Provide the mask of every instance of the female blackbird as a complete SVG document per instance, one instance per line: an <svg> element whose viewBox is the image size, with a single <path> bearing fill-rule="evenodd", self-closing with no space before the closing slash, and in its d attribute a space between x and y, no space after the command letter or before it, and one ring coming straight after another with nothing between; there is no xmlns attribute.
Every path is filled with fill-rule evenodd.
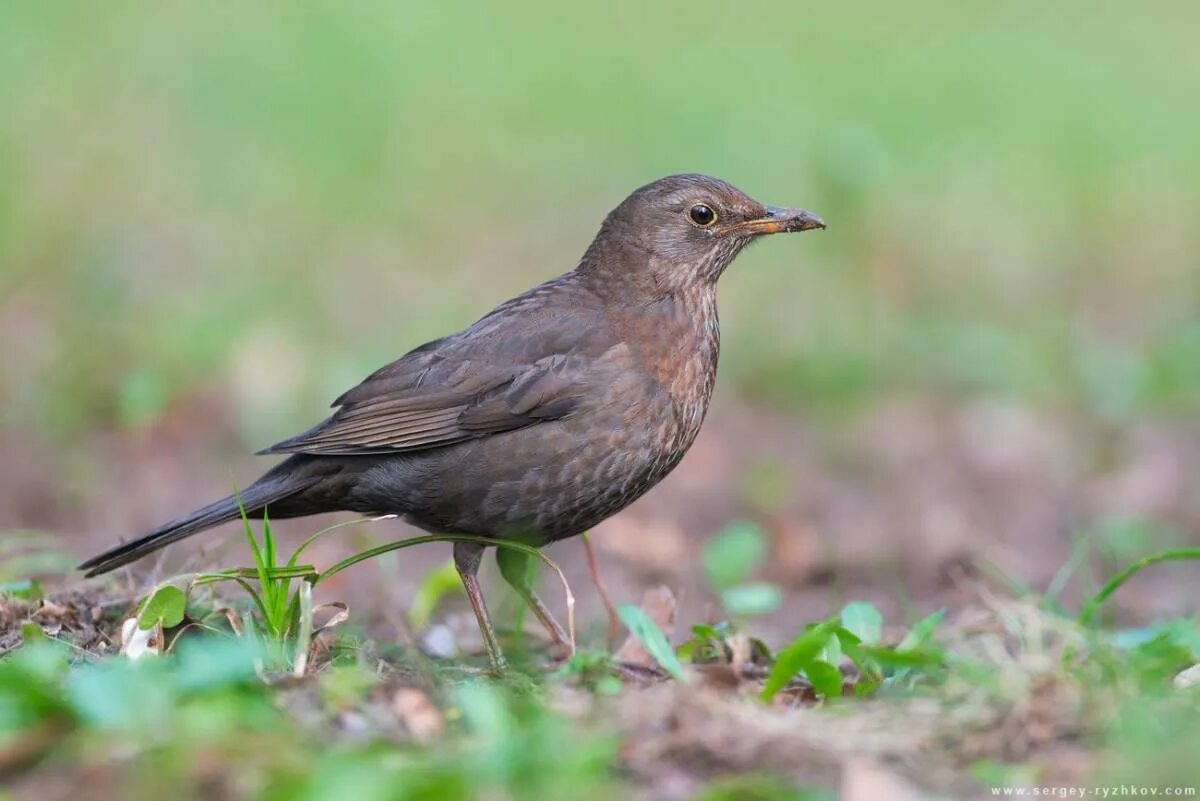
<svg viewBox="0 0 1200 801"><path fill-rule="evenodd" d="M397 514L426 531L515 539L537 546L582 533L640 497L675 467L697 437L715 382L719 344L715 283L739 252L759 235L824 228L822 220L807 211L765 206L722 180L692 174L667 177L636 190L609 214L576 268L503 304L464 331L425 344L374 373L333 402L337 410L324 422L261 453L290 455L240 494L248 516L282 518L345 510L370 515ZM111 571L191 534L240 517L238 501L231 495L84 562L89 576ZM476 576L484 546L461 542L454 545L454 560L478 620L494 668L504 666ZM526 600L557 642L565 638L561 627L506 558L500 560L502 574Z"/></svg>

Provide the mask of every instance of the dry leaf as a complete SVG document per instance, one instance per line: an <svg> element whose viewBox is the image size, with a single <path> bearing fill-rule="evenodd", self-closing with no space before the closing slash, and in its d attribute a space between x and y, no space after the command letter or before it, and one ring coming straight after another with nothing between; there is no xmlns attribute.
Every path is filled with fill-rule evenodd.
<svg viewBox="0 0 1200 801"><path fill-rule="evenodd" d="M69 614L69 610L65 607L47 599L43 599L39 604L38 609L31 615L35 618L44 619L59 619Z"/></svg>
<svg viewBox="0 0 1200 801"><path fill-rule="evenodd" d="M121 646L120 653L129 659L135 661L147 655L157 656L163 654L164 642L164 633L160 622L148 630L139 629L137 617L126 619L122 625L121 632Z"/></svg>
<svg viewBox="0 0 1200 801"><path fill-rule="evenodd" d="M322 613L332 609L336 611L325 622L313 628L313 634L315 635L344 623L349 617L348 605L343 602L329 602L317 605L313 611L313 617L315 618Z"/></svg>
<svg viewBox="0 0 1200 801"><path fill-rule="evenodd" d="M1174 677L1173 684L1176 689L1187 689L1200 687L1200 664L1196 664L1189 668L1183 670Z"/></svg>

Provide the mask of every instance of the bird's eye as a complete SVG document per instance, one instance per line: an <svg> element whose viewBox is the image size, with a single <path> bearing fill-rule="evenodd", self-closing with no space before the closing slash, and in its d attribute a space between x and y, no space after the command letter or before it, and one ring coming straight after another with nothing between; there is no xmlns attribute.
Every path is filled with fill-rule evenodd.
<svg viewBox="0 0 1200 801"><path fill-rule="evenodd" d="M716 218L715 212L708 206L704 204L695 204L689 211L689 218L697 225L703 227L709 226L715 222Z"/></svg>

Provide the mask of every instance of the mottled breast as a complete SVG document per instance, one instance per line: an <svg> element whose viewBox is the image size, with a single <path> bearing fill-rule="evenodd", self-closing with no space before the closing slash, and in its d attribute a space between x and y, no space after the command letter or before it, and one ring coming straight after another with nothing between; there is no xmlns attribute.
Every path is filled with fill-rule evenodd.
<svg viewBox="0 0 1200 801"><path fill-rule="evenodd" d="M581 449L577 460L589 478L573 509L540 521L552 540L578 534L633 502L667 475L680 462L700 431L714 389L719 349L719 327L714 292L708 286L689 295L664 298L644 306L624 309L617 323L624 342L609 355L620 368L614 372L605 400L590 411L587 429L594 435Z"/></svg>

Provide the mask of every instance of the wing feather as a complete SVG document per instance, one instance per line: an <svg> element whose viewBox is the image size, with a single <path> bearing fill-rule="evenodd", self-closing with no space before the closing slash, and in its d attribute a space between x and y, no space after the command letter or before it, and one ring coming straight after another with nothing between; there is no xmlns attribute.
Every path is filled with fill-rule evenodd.
<svg viewBox="0 0 1200 801"><path fill-rule="evenodd" d="M588 388L598 381L597 362L614 345L612 328L594 296L569 279L570 273L500 307L462 333L428 343L374 373L337 399L335 413L312 429L268 448L261 453L302 453L336 455L371 454L412 451L443 446L565 417L575 411Z"/></svg>

